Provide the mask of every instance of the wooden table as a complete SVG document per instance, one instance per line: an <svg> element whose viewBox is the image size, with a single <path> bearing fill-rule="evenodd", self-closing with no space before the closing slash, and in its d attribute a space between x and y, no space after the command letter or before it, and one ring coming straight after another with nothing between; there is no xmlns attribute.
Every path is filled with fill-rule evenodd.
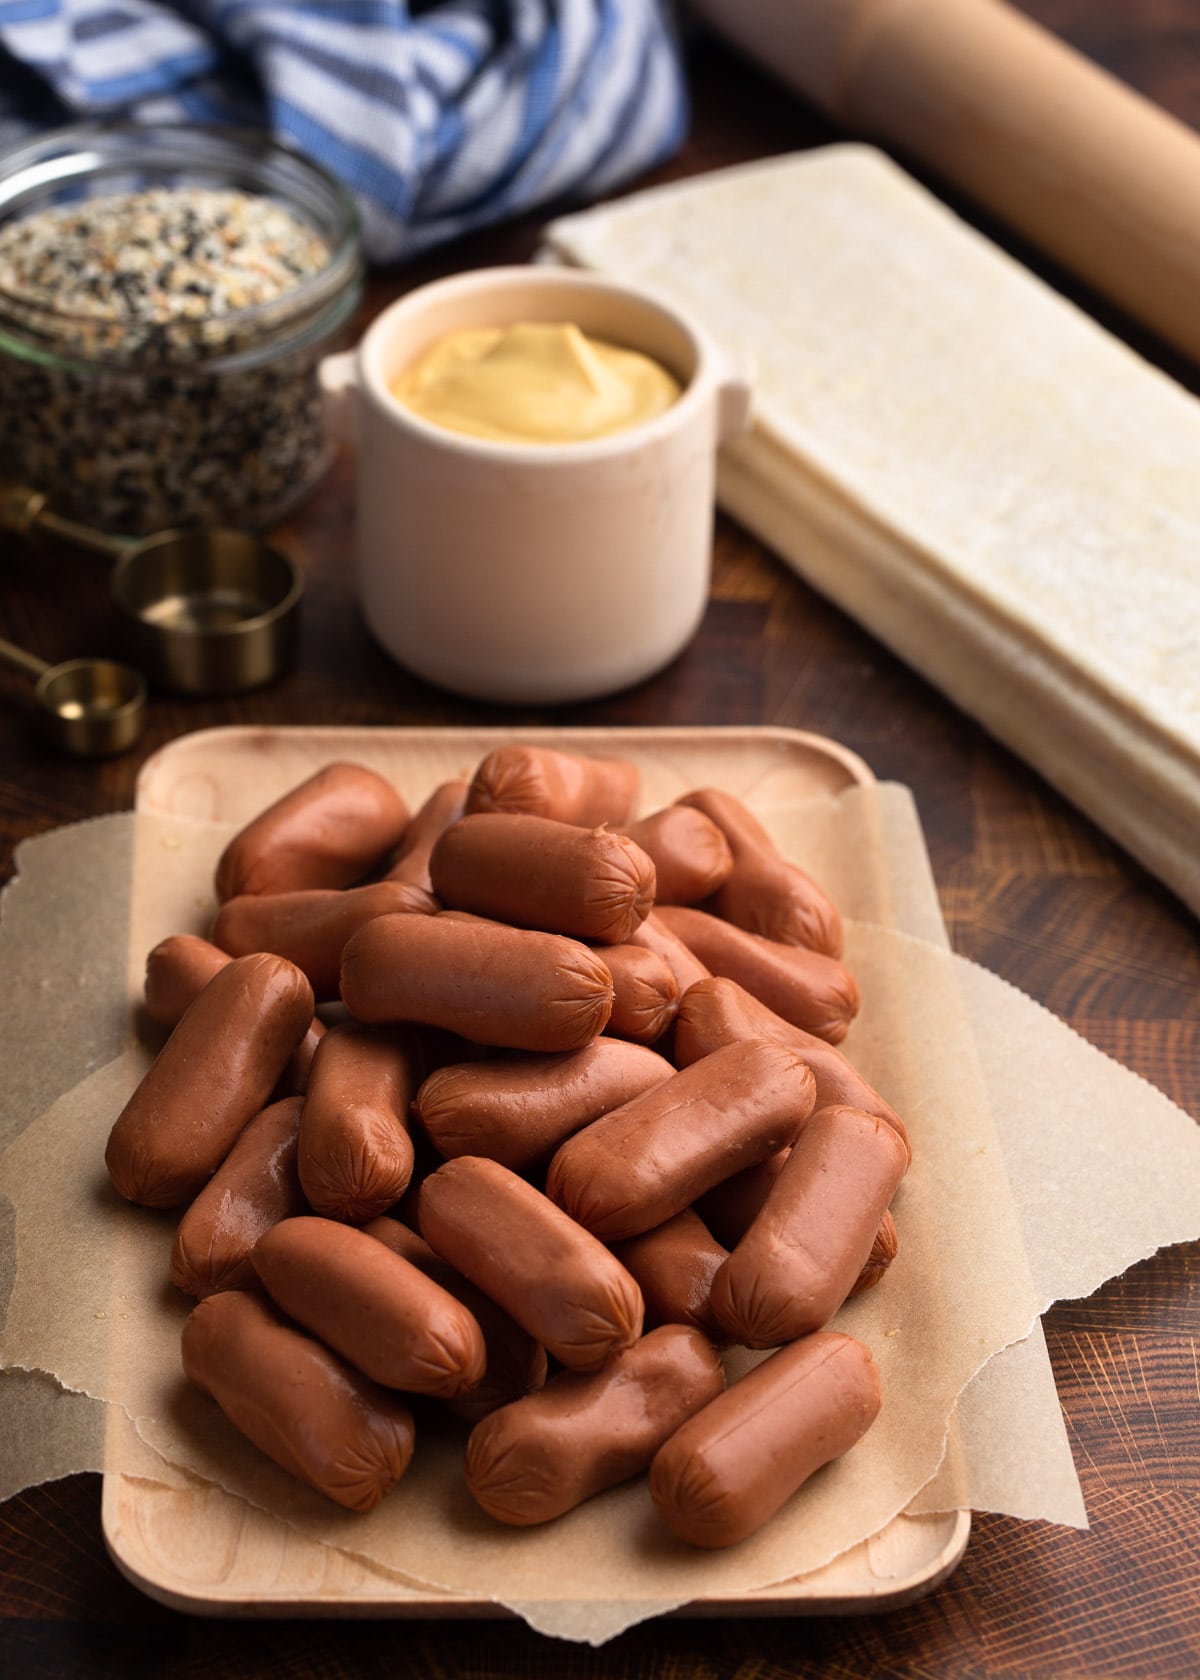
<svg viewBox="0 0 1200 1680"><path fill-rule="evenodd" d="M99 1479L79 1474L0 1506L0 1668L6 1675L127 1674L135 1669L217 1676L404 1674L419 1676L671 1676L675 1680L772 1680L787 1675L1194 1676L1200 1668L1200 1405L1196 1355L1200 1246L1190 1244L1143 1262L1084 1301L1060 1304L1046 1317L1048 1343L1093 1527L1081 1533L980 1514L959 1570L925 1601L875 1619L664 1621L636 1628L599 1651L547 1643L518 1623L208 1622L171 1612L141 1597L108 1562L99 1530ZM914 789L954 946L1026 990L1096 1044L1200 1115L1200 962L1194 918L1026 768L727 520L718 521L712 605L695 644L660 678L608 702L552 711L492 710L429 690L390 663L367 637L353 602L346 569L353 509L345 460L277 537L303 563L310 584L297 671L267 691L223 704L154 698L147 738L133 753L98 766L51 756L36 744L19 680L4 678L0 728L0 880L12 874L14 846L58 825L129 807L143 757L180 733L218 724L774 724L821 731L854 747L878 773ZM1200 0L1025 0L1025 10L1200 128ZM662 180L839 138L825 122L711 40L689 43L696 108L692 135ZM6 543L0 575L0 630L51 660L102 650L107 632L103 569L87 559L18 551ZM361 323L393 296L443 271L529 256L542 218L531 218L371 281ZM1194 388L1198 375L1124 327L1128 336Z"/></svg>

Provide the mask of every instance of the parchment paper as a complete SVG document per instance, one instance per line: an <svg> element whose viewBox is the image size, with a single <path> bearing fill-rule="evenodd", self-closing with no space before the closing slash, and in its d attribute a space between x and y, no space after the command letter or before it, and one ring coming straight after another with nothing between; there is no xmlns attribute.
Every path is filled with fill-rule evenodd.
<svg viewBox="0 0 1200 1680"><path fill-rule="evenodd" d="M90 998L83 1015L115 1024L110 1056L81 1082L78 1046L30 1081L22 1064L56 1062L56 1047L29 1021L27 1043L6 1043L6 1081L25 1104L60 1080L62 1095L29 1124L6 1107L10 1144L0 1161L0 1189L15 1210L15 1274L0 1351L0 1441L18 1443L1 1465L3 1492L75 1469L100 1467L97 1413L129 1419L143 1451L141 1474L204 1478L404 1580L497 1601L549 1634L598 1643L637 1621L698 1597L733 1594L813 1571L905 1510L977 1508L1083 1526L1087 1522L1037 1319L1051 1300L1081 1295L1163 1244L1200 1236L1200 1131L1184 1113L1007 984L946 950L916 812L903 788L858 788L837 801L761 813L786 851L801 853L849 914L847 955L867 1002L845 1048L905 1116L917 1152L896 1204L902 1249L883 1286L848 1304L838 1322L870 1345L884 1374L885 1412L859 1448L815 1478L761 1534L726 1554L696 1555L662 1532L641 1482L615 1490L542 1531L500 1532L472 1504L460 1478L462 1435L453 1425L426 1426L411 1472L371 1517L343 1514L262 1460L180 1377L177 1336L190 1304L165 1283L174 1216L126 1208L108 1188L101 1161L106 1132L150 1054L130 1038L135 973L155 938L208 925L212 865L229 832L227 825L146 815L65 831L22 848L19 879L3 898L3 990L64 985L77 967L71 924L48 939L44 907L67 873L88 881L99 918L111 904L107 973L92 975L117 1012ZM119 923L128 901L102 890L129 869L132 852L138 884L131 937ZM947 1458L947 1427L957 1409L958 1442ZM86 1056L102 1054L102 1032Z"/></svg>

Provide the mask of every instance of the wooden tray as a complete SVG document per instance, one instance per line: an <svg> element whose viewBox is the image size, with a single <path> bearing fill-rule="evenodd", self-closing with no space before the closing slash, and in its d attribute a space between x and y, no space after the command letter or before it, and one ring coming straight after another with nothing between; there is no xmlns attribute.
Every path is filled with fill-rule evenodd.
<svg viewBox="0 0 1200 1680"><path fill-rule="evenodd" d="M492 1602L412 1586L356 1558L310 1540L272 1515L206 1484L179 1490L131 1473L120 1431L109 1438L102 1508L103 1531L112 1558L131 1581L154 1598L181 1610L219 1615L462 1616L500 1617L510 1613ZM333 757L368 763L390 777L413 804L441 780L468 772L486 752L517 737L505 730L272 729L236 728L205 731L181 738L149 759L138 778L137 808L159 814L240 823ZM642 809L650 810L697 785L719 785L763 810L779 810L873 780L869 768L851 751L819 736L774 728L679 730L521 730L520 739L631 757L642 769ZM956 1567L968 1543L970 1513L963 1511L928 1517L901 1517L818 1572L734 1597L699 1597L681 1615L835 1614L896 1608L928 1592Z"/></svg>

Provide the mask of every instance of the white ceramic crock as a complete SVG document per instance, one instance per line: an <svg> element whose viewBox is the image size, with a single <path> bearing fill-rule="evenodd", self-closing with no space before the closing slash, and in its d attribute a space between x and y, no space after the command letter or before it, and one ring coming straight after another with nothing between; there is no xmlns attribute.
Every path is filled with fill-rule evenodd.
<svg viewBox="0 0 1200 1680"><path fill-rule="evenodd" d="M320 372L336 425L355 445L357 502L356 566L359 600L369 629L389 653L417 675L467 696L508 703L562 703L609 694L651 676L682 651L699 626L709 591L716 448L748 424L749 387L695 322L635 289L572 270L533 266L472 271L418 289L380 313L353 353L327 358ZM405 409L391 394L390 383L434 338L468 326L505 326L524 321L573 321L587 333L645 352L671 368L685 388L676 404L650 422L590 443L524 446L476 439L434 426Z"/></svg>

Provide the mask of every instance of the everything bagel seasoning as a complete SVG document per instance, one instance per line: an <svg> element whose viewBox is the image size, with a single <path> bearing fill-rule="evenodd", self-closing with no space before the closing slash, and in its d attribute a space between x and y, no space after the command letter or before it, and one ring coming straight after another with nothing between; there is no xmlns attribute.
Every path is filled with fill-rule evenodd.
<svg viewBox="0 0 1200 1680"><path fill-rule="evenodd" d="M18 311L25 305L34 313L48 304L73 323L73 347L86 353L107 338L126 355L170 357L173 351L192 351L195 323L201 323L207 342L228 345L237 312L272 302L326 265L330 253L324 239L284 207L263 197L226 189L160 189L88 200L78 206L54 207L0 229L0 287Z"/></svg>
<svg viewBox="0 0 1200 1680"><path fill-rule="evenodd" d="M315 371L313 332L330 300L305 286L330 263L330 248L319 232L277 200L229 187L164 186L45 207L0 227L0 351L0 432L9 440L14 468L26 482L49 493L56 508L114 531L138 532L187 523L266 524L310 485L325 465L326 443Z"/></svg>

